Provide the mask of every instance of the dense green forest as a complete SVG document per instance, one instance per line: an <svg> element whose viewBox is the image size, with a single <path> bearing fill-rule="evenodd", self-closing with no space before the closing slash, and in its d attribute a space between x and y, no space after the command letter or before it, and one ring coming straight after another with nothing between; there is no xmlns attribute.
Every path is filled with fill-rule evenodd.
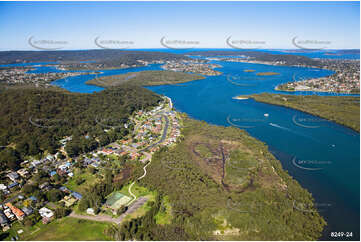
<svg viewBox="0 0 361 242"><path fill-rule="evenodd" d="M123 84L127 82L138 85L145 86L159 85L170 84L176 84L183 83L195 80L204 79L204 77L199 75L179 72L169 71L143 71L139 72L131 72L124 74L110 76L106 76L90 80L85 83L89 84L104 87L108 87L117 86Z"/></svg>
<svg viewBox="0 0 361 242"><path fill-rule="evenodd" d="M112 88L93 94L82 94L32 88L2 89L0 93L0 118L0 161L1 169L9 168L13 169L18 167L19 163L29 155L38 156L46 151L55 154L60 145L58 141L68 136L72 136L72 141L68 142L66 147L68 155L75 156L81 152L86 152L109 143L126 135L131 126L126 129L124 125L128 120L129 116L136 110L145 109L155 105L160 101L161 97L141 87L128 85Z"/></svg>
<svg viewBox="0 0 361 242"><path fill-rule="evenodd" d="M360 132L360 97L344 96L329 96L309 95L305 96L299 95L287 95L273 94L263 93L261 94L255 94L250 96L257 101L277 105L288 107L302 111L323 118L333 121L340 124L351 128L356 131ZM318 125L321 123L319 121Z"/></svg>
<svg viewBox="0 0 361 242"><path fill-rule="evenodd" d="M177 145L171 148L163 148L153 155L152 162L148 167L148 175L140 181L141 185L157 191L159 195L152 210L144 217L135 219L120 226L113 226L106 231L107 235L117 240L227 240L316 240L321 234L322 230L326 223L315 209L312 196L284 171L279 161L272 156L264 144L251 137L244 131L231 127L212 126L206 123L186 118L184 121L183 138ZM163 196L167 196L171 207L169 215L172 223L159 225L155 219L157 213L167 211Z"/></svg>

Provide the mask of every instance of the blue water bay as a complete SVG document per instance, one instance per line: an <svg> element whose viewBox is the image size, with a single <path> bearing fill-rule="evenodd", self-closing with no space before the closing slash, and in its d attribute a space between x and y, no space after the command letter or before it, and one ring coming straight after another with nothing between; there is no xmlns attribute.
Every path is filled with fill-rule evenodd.
<svg viewBox="0 0 361 242"><path fill-rule="evenodd" d="M305 188L312 193L320 213L326 220L328 225L324 232L322 239L331 240L330 232L353 232L355 240L359 239L360 189L360 137L359 133L340 125L293 109L256 102L252 99L236 100L232 98L239 95L246 95L265 92L283 94L288 92L276 91L275 87L282 83L309 78L316 78L331 75L332 71L312 68L277 66L243 63L215 61L211 62L223 66L217 69L223 73L219 76L211 76L204 79L177 85L167 85L146 87L154 92L168 96L173 100L174 106L178 111L187 113L190 117L213 124L227 126L233 126L247 130L254 137L266 143L271 151L281 162L283 167ZM86 81L96 77L93 73L79 76L66 78L58 80L52 83L70 91L86 93L103 90L102 88L85 84ZM151 65L144 67L114 70L105 70L98 76L112 75L147 70L161 70L160 65ZM290 92L287 94L302 95L318 94L323 95L340 95L338 94L305 92ZM276 72L280 75L264 76L257 76L257 72ZM253 72L245 72L245 70L256 70Z"/></svg>
<svg viewBox="0 0 361 242"><path fill-rule="evenodd" d="M294 80L294 75L306 78L315 78L330 75L332 71L307 68L269 66L256 64L234 63L223 63L219 70L223 72L222 76L212 77L192 82L182 87L171 85L148 87L149 89L172 98L177 109L196 119L203 120L213 124L228 126L233 126L246 129L250 134L270 146L273 153L282 163L283 167L304 187L313 194L320 212L328 223L328 227L325 229L323 239L333 239L329 236L331 231L353 231L355 236L359 236L359 204L360 137L358 133L350 129L326 120L293 109L256 102L252 99L242 100L231 99L235 96L266 92L273 93L286 93L273 90L278 84ZM255 72L279 72L280 75L258 77ZM313 94L330 95L326 93L292 92L291 94ZM244 73L244 69L252 69L257 71Z"/></svg>

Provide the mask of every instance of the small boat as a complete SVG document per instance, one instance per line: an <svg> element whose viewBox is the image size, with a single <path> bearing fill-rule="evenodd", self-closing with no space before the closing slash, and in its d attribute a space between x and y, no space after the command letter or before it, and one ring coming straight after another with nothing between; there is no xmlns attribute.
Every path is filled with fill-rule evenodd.
<svg viewBox="0 0 361 242"><path fill-rule="evenodd" d="M264 114L265 117L269 117L269 114L267 113Z"/></svg>

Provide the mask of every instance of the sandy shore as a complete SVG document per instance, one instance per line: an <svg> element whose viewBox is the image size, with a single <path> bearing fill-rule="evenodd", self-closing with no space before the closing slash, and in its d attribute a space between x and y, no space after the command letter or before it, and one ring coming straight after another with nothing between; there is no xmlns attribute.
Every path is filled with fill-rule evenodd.
<svg viewBox="0 0 361 242"><path fill-rule="evenodd" d="M232 97L232 99L240 100L244 100L249 99L249 97L243 96L235 96L237 97Z"/></svg>

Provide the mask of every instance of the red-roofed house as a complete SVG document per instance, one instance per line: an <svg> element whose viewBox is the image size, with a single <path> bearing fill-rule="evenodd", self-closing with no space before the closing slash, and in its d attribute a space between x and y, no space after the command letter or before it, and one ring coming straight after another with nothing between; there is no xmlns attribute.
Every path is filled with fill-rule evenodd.
<svg viewBox="0 0 361 242"><path fill-rule="evenodd" d="M14 215L15 213L15 217L16 216L18 220L23 220L23 219L25 216L24 212L18 208L14 206L10 203L6 203L6 207L7 205L11 210Z"/></svg>

